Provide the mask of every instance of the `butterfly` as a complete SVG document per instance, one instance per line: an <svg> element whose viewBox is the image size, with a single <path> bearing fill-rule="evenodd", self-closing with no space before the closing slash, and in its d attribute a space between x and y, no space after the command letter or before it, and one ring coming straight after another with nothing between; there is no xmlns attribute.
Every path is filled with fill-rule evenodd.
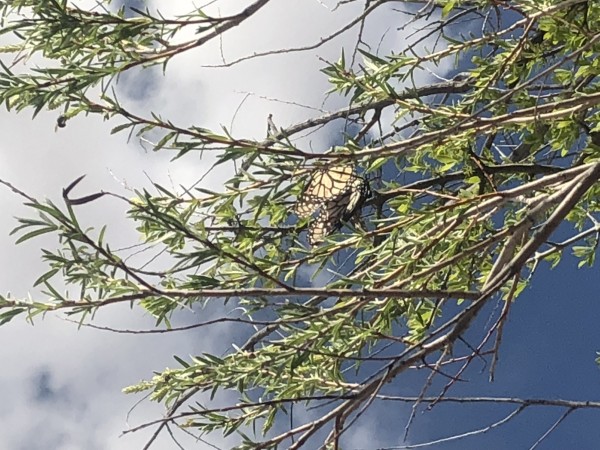
<svg viewBox="0 0 600 450"><path fill-rule="evenodd" d="M354 166L347 164L339 164L315 170L293 209L300 218L307 218L318 212L316 218L310 223L308 237L309 243L314 246L323 241L325 237L339 228L343 222L349 220L362 206L371 193L368 181L357 175Z"/></svg>

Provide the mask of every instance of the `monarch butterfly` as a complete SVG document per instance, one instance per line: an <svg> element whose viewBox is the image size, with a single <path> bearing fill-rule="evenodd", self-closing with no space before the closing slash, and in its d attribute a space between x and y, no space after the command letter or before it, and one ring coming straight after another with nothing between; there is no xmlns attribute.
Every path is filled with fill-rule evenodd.
<svg viewBox="0 0 600 450"><path fill-rule="evenodd" d="M297 215L302 218L309 217L318 211L317 216L309 228L308 240L312 246L322 242L324 238L341 226L341 222L349 220L358 211L364 202L371 194L368 182L363 178L357 176L352 165L342 164L315 170L294 208Z"/></svg>

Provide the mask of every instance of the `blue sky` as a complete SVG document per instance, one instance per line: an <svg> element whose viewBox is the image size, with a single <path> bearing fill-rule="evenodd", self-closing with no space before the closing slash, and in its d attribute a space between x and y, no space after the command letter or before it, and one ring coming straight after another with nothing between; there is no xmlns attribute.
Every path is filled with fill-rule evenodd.
<svg viewBox="0 0 600 450"><path fill-rule="evenodd" d="M139 397L125 396L120 389L152 375L152 371L177 366L171 355L185 356L205 351L221 353L239 336L234 328L223 326L187 333L152 336L120 335L78 327L54 314L32 326L19 320L0 328L2 370L0 389L0 450L54 449L59 450L112 450L141 448L149 433L118 436L129 426L159 417L163 409L146 401L132 410ZM557 269L540 268L532 284L513 305L505 330L495 382L490 384L480 362L475 361L461 382L447 395L539 397L575 400L600 400L600 371L594 361L600 342L597 268L576 269L576 261L567 255ZM269 100L274 98L334 110L344 105L343 100L332 98L323 106L323 93L329 88L316 55L332 61L338 59L340 45L352 46L356 37L351 33L311 54L296 54L251 61L224 71L200 67L221 60L218 45L176 58L169 64L166 78L137 73L122 79L119 88L124 101L135 111L157 111L177 122L217 128L222 124L247 137L264 138L266 116L272 112L279 126L295 123L319 113L296 105ZM60 200L61 189L83 173L88 175L81 187L93 192L100 187L132 196L130 187L149 186L148 178L167 185L192 184L209 165L195 156L169 164L170 155L147 152L138 140L127 143L124 135L111 136L108 131L117 123L105 123L97 118L78 117L58 132L53 131L57 112L42 113L34 122L26 113L17 116L0 111L0 177L36 196ZM361 6L356 4L335 13L325 7L334 2L276 0L248 28L240 28L221 44L228 58L268 49L313 43L328 30L346 22ZM57 245L49 236L16 247L8 233L16 224L12 217L30 214L9 190L1 190L0 199L5 218L0 223L0 290L23 298L44 268L39 260L39 248ZM433 447L442 449L491 450L529 448L563 412L554 407L532 407L508 424L487 433ZM414 444L486 426L507 414L515 406L441 405L416 417L408 441ZM401 444L400 440L411 406L389 402L377 404L353 429L347 448L374 448ZM538 448L543 449L594 449L600 441L600 411L576 411ZM88 223L109 222L109 237L121 243L137 242L136 232L122 219L123 208L109 199L100 199L101 208L85 208ZM141 312L115 306L97 314L98 324L120 328L151 329L154 320ZM423 380L419 374L409 374L386 391L399 395L417 395ZM308 137L311 148L326 148L340 137L324 132ZM191 2L156 2L165 14L186 12ZM389 33L383 43L385 49L405 44L405 34ZM373 17L381 30L394 26L398 16L382 14ZM218 2L222 15L242 8L247 1ZM218 187L224 175L216 173L206 178L208 187ZM172 441L163 438L154 448L167 449L176 448ZM231 442L217 437L212 440L219 448L228 448ZM483 329L488 316L483 313L473 330ZM440 76L453 69L444 63L437 69ZM443 379L438 379L429 393L436 395ZM198 320L198 314L179 318L186 323ZM433 77L423 73L421 83L432 82ZM202 443L193 445L189 448L210 448Z"/></svg>
<svg viewBox="0 0 600 450"><path fill-rule="evenodd" d="M566 257L561 265L553 270L544 267L536 276L531 286L520 296L511 309L505 330L494 383L487 382L487 371L480 373L484 366L476 360L466 377L469 383L458 383L449 396L489 396L580 400L597 400L600 389L600 371L594 361L600 338L600 331L597 324L600 311L597 294L598 281L597 268L577 269L574 258ZM529 407L509 424L482 435L433 447L445 449L485 449L528 448L565 412L557 407ZM425 424L416 419L413 438L422 433L422 438L441 438L458 432L483 427L503 417L515 409L514 405L491 406L485 405L459 406L435 406L433 411L423 416ZM594 425L600 418L600 411L575 411L547 439L539 449L573 448L594 449L600 441L600 430ZM481 327L486 319L485 315L478 321ZM430 432L434 423L437 432Z"/></svg>

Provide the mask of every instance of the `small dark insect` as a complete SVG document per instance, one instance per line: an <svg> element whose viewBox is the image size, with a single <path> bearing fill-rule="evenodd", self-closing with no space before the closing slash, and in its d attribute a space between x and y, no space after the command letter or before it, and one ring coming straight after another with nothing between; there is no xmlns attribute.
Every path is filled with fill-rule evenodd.
<svg viewBox="0 0 600 450"><path fill-rule="evenodd" d="M342 222L349 220L362 206L364 202L371 194L370 188L367 180L356 175L354 167L348 164L339 164L315 171L296 204L294 210L299 217L304 218L309 217L318 211L316 218L312 222L309 227L308 240L311 245L317 245L328 235L332 233L341 226Z"/></svg>
<svg viewBox="0 0 600 450"><path fill-rule="evenodd" d="M58 128L62 128L66 127L67 120L66 116L62 115L61 115L57 118L56 125Z"/></svg>

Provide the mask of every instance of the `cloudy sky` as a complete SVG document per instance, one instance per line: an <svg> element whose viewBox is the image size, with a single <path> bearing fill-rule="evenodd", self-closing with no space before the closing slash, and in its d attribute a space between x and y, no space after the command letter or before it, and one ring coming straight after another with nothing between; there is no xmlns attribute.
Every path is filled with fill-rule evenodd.
<svg viewBox="0 0 600 450"><path fill-rule="evenodd" d="M120 434L129 427L161 416L161 407L145 402L135 407L139 397L123 395L120 389L169 366L177 366L171 355L185 356L206 351L224 351L230 332L225 326L207 331L153 336L125 335L81 328L54 314L31 325L18 320L0 329L0 400L0 450L141 449L150 433ZM356 29L313 52L300 52L251 60L226 69L205 67L257 52L312 44L349 21L362 6L355 1L333 12L333 0L274 0L260 13L210 46L183 54L170 62L166 76L157 70L129 74L118 87L123 102L133 111L157 111L170 120L187 126L193 124L215 129L224 124L238 136L261 139L265 136L267 115L272 113L279 126L285 126L344 105L340 99L330 98L323 103L328 86L319 57L332 61L338 59L341 47L352 48L356 40ZM489 395L599 400L600 372L593 361L600 344L597 270L575 270L576 263L567 258L561 268L539 274L536 285L515 303L506 331L496 383L488 384L475 366L469 375L470 383L461 391ZM192 184L208 168L208 163L192 155L170 164L170 155L148 152L135 138L128 143L124 134L110 135L109 130L118 123L106 123L96 117L78 117L55 133L56 112L41 113L33 122L28 111L17 115L0 110L0 177L36 197L60 201L61 189L82 174L88 175L78 188L92 193L101 188L129 195L129 187L149 187L149 179L167 185ZM39 248L57 245L50 236L15 246L9 232L16 224L14 217L31 214L12 192L0 189L3 218L0 222L0 290L24 298L44 268L39 259ZM486 426L506 415L510 409L452 408L441 406L417 417L410 440L416 443ZM487 449L529 448L561 414L558 410L529 411L508 426L479 437L442 445L443 449L479 449L484 441ZM383 405L358 423L353 435L355 448L375 448L399 441L410 407L393 404ZM558 429L544 448L593 448L600 440L599 413L576 412ZM109 223L109 237L122 245L138 242L138 236L123 219L123 206L109 199L102 199L87 208L85 215L89 223ZM380 44L383 50L404 46L407 31L395 32L402 16L384 8L370 19L366 39L377 45L383 30L391 30ZM150 329L155 320L137 311L116 307L98 313L97 323L118 328ZM188 12L192 2L152 1L166 15ZM228 14L244 8L250 1L226 0L213 3L211 11ZM318 152L340 137L321 132L305 142ZM223 176L215 172L205 178L206 187L218 188ZM399 394L415 395L420 382L397 387ZM157 449L177 448L167 437L156 444ZM228 448L227 441L215 438L211 442L219 448ZM443 76L450 67L441 66L436 74ZM423 74L422 83L430 82L433 75ZM194 448L212 448L200 442Z"/></svg>

